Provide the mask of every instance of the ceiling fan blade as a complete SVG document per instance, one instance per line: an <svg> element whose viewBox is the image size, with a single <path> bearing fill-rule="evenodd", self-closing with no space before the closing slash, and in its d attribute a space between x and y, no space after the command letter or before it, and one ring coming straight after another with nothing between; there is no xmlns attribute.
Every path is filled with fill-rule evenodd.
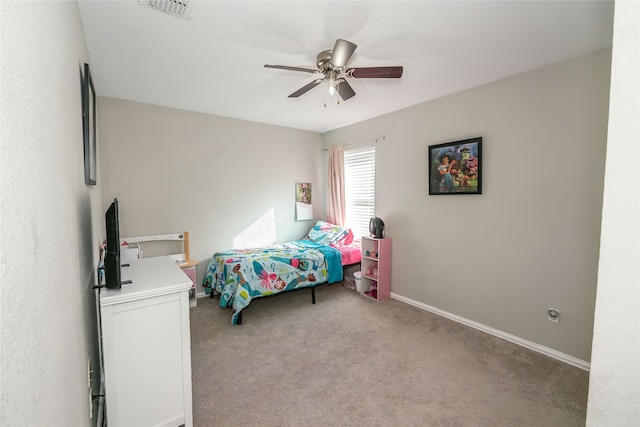
<svg viewBox="0 0 640 427"><path fill-rule="evenodd" d="M352 68L348 69L345 73L349 76L355 78L400 78L403 73L403 66L388 66L386 67L374 67Z"/></svg>
<svg viewBox="0 0 640 427"><path fill-rule="evenodd" d="M264 67L267 68L281 69L295 71L299 71L311 73L320 73L320 71L316 69L312 69L297 67L278 65L265 64Z"/></svg>
<svg viewBox="0 0 640 427"><path fill-rule="evenodd" d="M348 100L356 94L352 87L345 80L341 79L337 85L336 88L339 94L344 101Z"/></svg>
<svg viewBox="0 0 640 427"><path fill-rule="evenodd" d="M323 79L320 79L313 81L296 91L288 96L290 98L296 98L304 94L318 85L323 81Z"/></svg>
<svg viewBox="0 0 640 427"><path fill-rule="evenodd" d="M340 68L344 67L350 58L357 47L357 45L348 41L342 39L338 39L335 44L331 54L330 63L334 68Z"/></svg>

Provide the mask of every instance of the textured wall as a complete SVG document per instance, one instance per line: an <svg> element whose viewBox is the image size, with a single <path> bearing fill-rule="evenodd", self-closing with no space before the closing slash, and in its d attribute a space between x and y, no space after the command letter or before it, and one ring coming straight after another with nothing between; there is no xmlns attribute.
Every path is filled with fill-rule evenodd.
<svg viewBox="0 0 640 427"><path fill-rule="evenodd" d="M100 205L99 188L84 186L80 67L88 58L77 4L73 2L4 2L0 3L1 27L2 83L1 168L1 349L1 403L0 426L34 426L38 425L75 426L90 425L87 379L87 358L97 359L97 336L94 292L90 288L93 284L97 255L96 229L100 228L100 214L94 208Z"/></svg>
<svg viewBox="0 0 640 427"><path fill-rule="evenodd" d="M640 132L638 118L640 114L640 90L638 77L640 73L639 52L640 7L638 2L616 2L612 60L611 96L601 243L589 394L587 421L587 426L637 426L640 419L640 253L640 208L640 179L638 169Z"/></svg>

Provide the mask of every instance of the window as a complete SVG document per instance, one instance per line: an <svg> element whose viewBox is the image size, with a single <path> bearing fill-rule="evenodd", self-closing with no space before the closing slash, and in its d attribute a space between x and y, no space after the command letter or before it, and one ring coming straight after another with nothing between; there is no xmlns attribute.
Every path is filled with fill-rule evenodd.
<svg viewBox="0 0 640 427"><path fill-rule="evenodd" d="M346 226L352 229L356 240L360 240L360 236L369 234L369 219L374 216L375 198L375 146L368 146L344 150L346 214Z"/></svg>

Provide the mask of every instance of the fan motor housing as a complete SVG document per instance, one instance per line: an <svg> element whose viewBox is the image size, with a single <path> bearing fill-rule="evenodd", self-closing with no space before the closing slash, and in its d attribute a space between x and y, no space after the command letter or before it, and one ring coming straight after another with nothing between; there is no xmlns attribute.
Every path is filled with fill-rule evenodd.
<svg viewBox="0 0 640 427"><path fill-rule="evenodd" d="M332 53L331 49L327 50L325 50L320 52L317 56L317 62L316 64L318 69L324 73L325 72L330 69L330 61Z"/></svg>

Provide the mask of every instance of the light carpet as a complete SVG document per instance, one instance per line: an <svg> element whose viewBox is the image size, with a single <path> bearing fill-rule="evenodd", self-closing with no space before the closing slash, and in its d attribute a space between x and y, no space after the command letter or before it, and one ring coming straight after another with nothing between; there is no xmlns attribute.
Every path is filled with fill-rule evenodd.
<svg viewBox="0 0 640 427"><path fill-rule="evenodd" d="M243 313L243 325L231 326L231 309L218 307L218 299L201 298L191 312L191 345L194 425L199 426L558 426L585 426L588 372L524 348L509 342L393 299L375 302L337 283L317 287L315 305L311 304L310 290L306 289L254 300Z"/></svg>

